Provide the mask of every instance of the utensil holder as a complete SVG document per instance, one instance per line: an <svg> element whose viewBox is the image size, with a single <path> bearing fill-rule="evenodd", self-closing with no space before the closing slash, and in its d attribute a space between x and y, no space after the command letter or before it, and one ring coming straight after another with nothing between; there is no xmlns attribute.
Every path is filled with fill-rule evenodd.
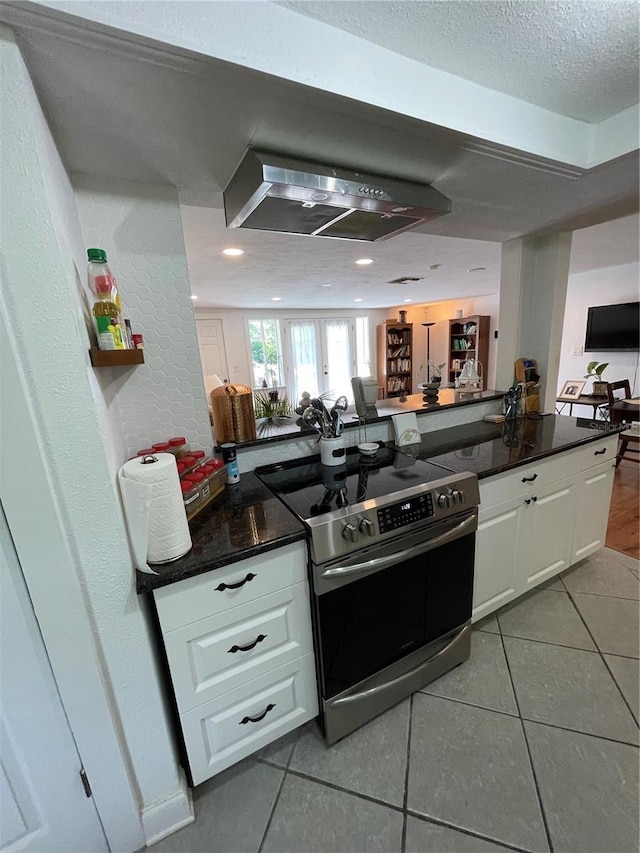
<svg viewBox="0 0 640 853"><path fill-rule="evenodd" d="M342 436L331 438L320 437L320 449L321 461L322 465L335 466L345 463L346 455L344 437Z"/></svg>

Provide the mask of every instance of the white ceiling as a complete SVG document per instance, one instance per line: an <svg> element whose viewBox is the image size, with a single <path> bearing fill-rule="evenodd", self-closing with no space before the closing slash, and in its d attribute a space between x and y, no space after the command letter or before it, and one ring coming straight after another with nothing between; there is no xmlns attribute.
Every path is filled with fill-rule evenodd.
<svg viewBox="0 0 640 853"><path fill-rule="evenodd" d="M638 30L639 8L637 0L466 0L388 0L384 2L353 0L349 2L284 0L276 4L322 22L401 55L563 115L589 122L599 122L638 102Z"/></svg>
<svg viewBox="0 0 640 853"><path fill-rule="evenodd" d="M225 227L223 211L182 205L184 236L192 293L198 297L197 307L256 308L286 309L295 308L380 308L396 306L411 298L413 304L490 295L499 292L501 246L496 243L407 232L389 240L371 244L260 232L240 229L231 231ZM637 214L574 232L570 269L571 274L637 262L639 257L640 218ZM239 257L224 257L222 250L228 247L242 248L246 253ZM417 277L421 281L393 284L388 282L401 277ZM369 266L357 266L354 261L366 257L375 261Z"/></svg>
<svg viewBox="0 0 640 853"><path fill-rule="evenodd" d="M464 101L479 123L477 136L457 132L377 105L293 80L305 79L306 67L286 79L249 68L254 52L242 41L237 62L222 61L167 42L161 42L35 5L0 6L0 19L12 23L61 154L71 172L175 185L183 202L189 267L199 304L254 305L277 294L302 304L327 306L327 290L335 307L351 306L358 295L367 307L398 305L401 299L389 294L388 278L424 274L424 281L395 287L418 302L495 292L498 278L499 242L526 234L581 228L638 211L638 151L585 170L491 141L492 114L478 115L472 98ZM355 56L371 55L370 64L353 63L354 77L367 83L372 98L385 79L386 64L400 49L425 62L432 55L452 74L476 74L477 80L507 92L530 84L529 94L563 90L571 103L589 102L600 115L625 106L630 98L629 76L634 76L637 102L637 30L627 3L473 2L337 2L293 4L297 13L334 16L330 27L322 23L327 64L341 25L347 30L359 25L358 39L350 35ZM221 193L249 145L326 163L431 183L452 201L452 212L427 226L378 244L360 244L223 229ZM288 23L310 19L269 3L69 3L48 5L93 14L152 15L157 34L160 19L186 31L204 10L226 25L240 20L244 32L265 8L286 15ZM266 53L288 56L300 44L290 45L284 32L265 42ZM231 240L248 251L238 262L220 258L219 247ZM372 268L353 268L353 259L364 254L377 259ZM572 44L586 45L598 29L598 44L583 56ZM485 266L488 270L467 275L471 266ZM549 32L549 19L557 20L557 33ZM636 55L629 48L630 31L636 43ZM424 271L433 262L442 264L438 271ZM423 101L435 93L424 89ZM204 208L198 218L192 206Z"/></svg>

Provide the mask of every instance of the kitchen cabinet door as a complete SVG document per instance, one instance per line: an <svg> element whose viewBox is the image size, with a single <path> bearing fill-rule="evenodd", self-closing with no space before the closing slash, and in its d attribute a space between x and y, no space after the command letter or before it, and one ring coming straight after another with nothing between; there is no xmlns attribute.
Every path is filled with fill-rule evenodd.
<svg viewBox="0 0 640 853"><path fill-rule="evenodd" d="M521 510L521 500L500 504L480 513L476 541L476 551L473 608L472 620L476 621L511 600L519 593L516 586L516 567L519 514Z"/></svg>
<svg viewBox="0 0 640 853"><path fill-rule="evenodd" d="M569 567L571 558L572 539L575 511L573 504L573 489L571 480L564 480L537 491L529 498L525 499L521 508L521 534L519 538L518 567L521 591L534 587Z"/></svg>
<svg viewBox="0 0 640 853"><path fill-rule="evenodd" d="M615 469L614 461L609 460L576 476L575 490L576 498L576 516L574 528L572 558L570 562L574 563L588 556L604 546L608 519L608 513Z"/></svg>

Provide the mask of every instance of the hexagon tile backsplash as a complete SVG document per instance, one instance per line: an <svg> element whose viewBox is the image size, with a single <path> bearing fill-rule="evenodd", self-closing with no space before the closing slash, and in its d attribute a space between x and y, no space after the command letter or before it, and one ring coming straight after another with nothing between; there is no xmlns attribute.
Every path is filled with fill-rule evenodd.
<svg viewBox="0 0 640 853"><path fill-rule="evenodd" d="M114 397L120 415L123 438L127 454L131 455L150 444L175 435L185 435L193 447L211 450L212 437L201 369L177 192L173 188L130 182L111 182L83 179L76 186L76 198L86 246L105 248L111 269L117 280L126 316L131 320L133 331L143 333L146 364L119 370L116 380L112 371L98 376L104 395Z"/></svg>

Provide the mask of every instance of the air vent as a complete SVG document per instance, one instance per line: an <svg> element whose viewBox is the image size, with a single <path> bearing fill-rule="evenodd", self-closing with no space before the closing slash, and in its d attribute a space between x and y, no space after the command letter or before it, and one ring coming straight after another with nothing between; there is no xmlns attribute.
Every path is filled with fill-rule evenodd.
<svg viewBox="0 0 640 853"><path fill-rule="evenodd" d="M404 276L406 277L401 277L388 281L388 283L393 284L402 284L412 282L416 282L424 279L424 277L418 277Z"/></svg>

